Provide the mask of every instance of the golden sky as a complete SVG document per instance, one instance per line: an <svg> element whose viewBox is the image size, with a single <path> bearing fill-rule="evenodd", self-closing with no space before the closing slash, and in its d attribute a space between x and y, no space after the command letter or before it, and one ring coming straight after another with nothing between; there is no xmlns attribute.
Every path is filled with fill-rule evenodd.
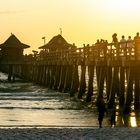
<svg viewBox="0 0 140 140"><path fill-rule="evenodd" d="M140 31L140 0L0 0L0 32L1 30L0 38L0 43L2 43L9 37L11 33L15 34L22 42L27 44L32 47L24 52L28 53L32 51L32 50L36 50L43 45L42 37L45 36L46 38L46 42L50 40L54 36L60 33L60 27L63 31L62 36L70 43L75 43L78 47L82 47L82 44L94 44L98 38L108 39L109 43L112 39L110 38L115 31L118 35L118 39L120 39L122 35L126 35L126 39L130 34L134 38L135 33Z"/></svg>

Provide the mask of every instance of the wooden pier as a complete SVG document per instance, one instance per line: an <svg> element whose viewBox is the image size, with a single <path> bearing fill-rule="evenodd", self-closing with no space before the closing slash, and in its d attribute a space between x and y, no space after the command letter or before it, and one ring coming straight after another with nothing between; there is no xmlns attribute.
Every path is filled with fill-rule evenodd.
<svg viewBox="0 0 140 140"><path fill-rule="evenodd" d="M92 102L95 95L95 89L97 92L97 98L101 97L105 98L108 103L108 107L112 108L116 98L118 98L120 107L124 107L128 110L130 110L131 103L134 102L134 107L136 110L140 108L140 56L139 52L140 48L137 48L137 53L134 51L136 50L135 46L132 48L128 48L127 45L128 42L125 42L126 46L125 48L121 48L119 42L117 47L112 43L109 44L105 43L98 45L91 45L93 46L87 45L82 48L78 48L63 50L58 51L46 52L44 57L40 56L37 57L32 60L27 59L22 62L1 62L0 67L1 71L5 71L9 74L8 78L10 82L12 76L15 81L15 77L19 77L27 81L30 81L47 87L62 92L69 92L71 97L77 95L77 98L81 99L84 98L88 102ZM97 84L94 83L95 79ZM88 79L88 81L85 80Z"/></svg>

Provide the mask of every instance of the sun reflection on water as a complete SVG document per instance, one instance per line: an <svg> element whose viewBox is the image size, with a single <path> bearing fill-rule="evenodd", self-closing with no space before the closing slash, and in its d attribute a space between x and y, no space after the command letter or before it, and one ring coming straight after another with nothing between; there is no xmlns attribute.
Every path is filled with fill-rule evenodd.
<svg viewBox="0 0 140 140"><path fill-rule="evenodd" d="M137 127L136 116L137 115L133 112L132 111L130 118L130 123L131 127Z"/></svg>
<svg viewBox="0 0 140 140"><path fill-rule="evenodd" d="M130 119L131 128L132 127L137 127L136 118L135 116L131 116Z"/></svg>

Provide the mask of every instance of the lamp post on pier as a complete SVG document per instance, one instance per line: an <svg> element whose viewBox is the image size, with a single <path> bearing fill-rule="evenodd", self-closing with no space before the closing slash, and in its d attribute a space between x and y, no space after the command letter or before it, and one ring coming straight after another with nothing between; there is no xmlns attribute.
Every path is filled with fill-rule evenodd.
<svg viewBox="0 0 140 140"><path fill-rule="evenodd" d="M62 35L62 28L60 28L60 35Z"/></svg>
<svg viewBox="0 0 140 140"><path fill-rule="evenodd" d="M46 37L45 36L41 38L44 40L44 46L46 43Z"/></svg>

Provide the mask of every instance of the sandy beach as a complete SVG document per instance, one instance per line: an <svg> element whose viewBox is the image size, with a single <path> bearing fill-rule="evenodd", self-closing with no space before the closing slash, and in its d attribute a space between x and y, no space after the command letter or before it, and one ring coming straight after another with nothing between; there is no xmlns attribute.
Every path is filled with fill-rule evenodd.
<svg viewBox="0 0 140 140"><path fill-rule="evenodd" d="M139 140L140 138L140 129L138 128L132 128L120 127L112 128L108 127L100 128L94 127L92 128L25 128L27 129L23 128L22 129L16 128L0 129L0 140Z"/></svg>

